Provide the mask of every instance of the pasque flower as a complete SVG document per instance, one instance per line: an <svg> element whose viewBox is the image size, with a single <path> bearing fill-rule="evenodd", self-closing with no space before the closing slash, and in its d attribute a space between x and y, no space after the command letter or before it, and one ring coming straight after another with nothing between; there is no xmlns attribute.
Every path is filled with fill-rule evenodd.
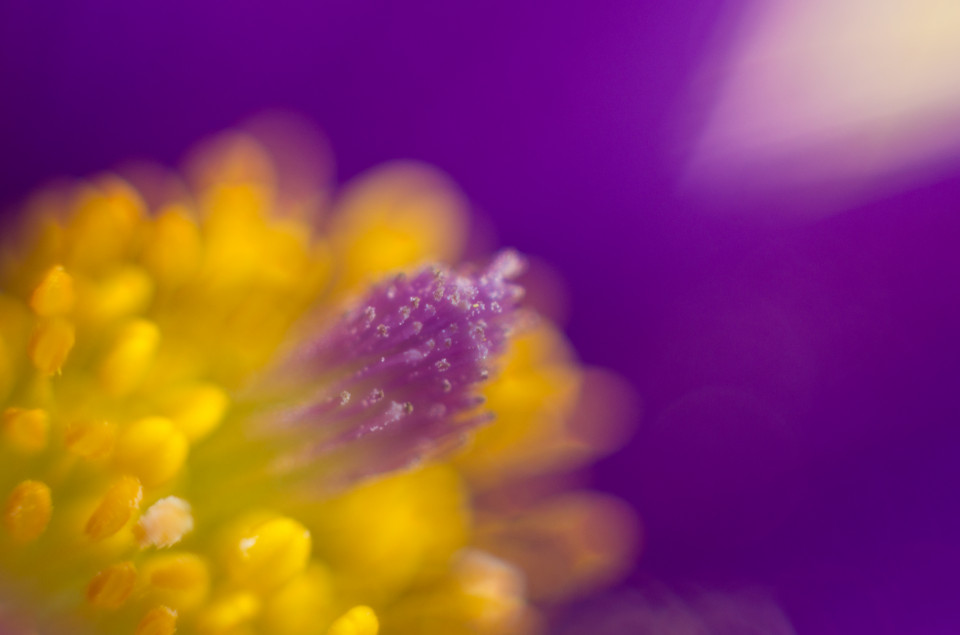
<svg viewBox="0 0 960 635"><path fill-rule="evenodd" d="M619 399L616 381L576 365L555 328L522 307L522 258L509 250L469 265L458 262L466 237L466 218L459 196L443 177L422 166L395 164L363 177L335 198L324 187L292 183L257 137L236 133L211 141L189 161L185 179L152 168L46 189L33 199L7 230L0 265L0 362L2 533L0 540L0 631L54 633L322 634L534 632L542 627L545 606L611 578L628 550L628 515L617 502L588 492L563 492L548 475L585 462L612 443L610 404Z"/></svg>

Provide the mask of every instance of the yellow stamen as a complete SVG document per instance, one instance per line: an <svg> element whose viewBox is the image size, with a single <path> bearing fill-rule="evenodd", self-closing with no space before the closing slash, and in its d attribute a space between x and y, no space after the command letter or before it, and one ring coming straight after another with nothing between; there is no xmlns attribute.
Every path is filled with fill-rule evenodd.
<svg viewBox="0 0 960 635"><path fill-rule="evenodd" d="M140 622L135 631L135 635L172 635L176 632L177 612L165 606L159 606L151 609Z"/></svg>
<svg viewBox="0 0 960 635"><path fill-rule="evenodd" d="M160 340L160 331L154 323L143 319L130 322L120 333L112 348L101 364L99 371L99 378L101 385L106 392L114 396L122 396L137 388L153 360Z"/></svg>
<svg viewBox="0 0 960 635"><path fill-rule="evenodd" d="M75 343L75 328L71 322L61 317L52 317L39 322L33 333L28 350L29 356L36 369L46 376L54 375L60 371Z"/></svg>
<svg viewBox="0 0 960 635"><path fill-rule="evenodd" d="M201 253L201 243L199 231L195 223L190 218L186 209L180 206L170 206L157 215L152 234L145 248L143 257L144 263L161 284L172 287L184 282L198 267Z"/></svg>
<svg viewBox="0 0 960 635"><path fill-rule="evenodd" d="M457 474L447 466L431 466L370 481L316 507L316 517L309 518L318 538L316 548L320 555L341 573L347 583L363 588L366 580L374 575L378 581L376 594L366 595L365 602L385 601L401 590L415 584L417 577L427 571L445 570L454 553L465 545L468 536L467 495Z"/></svg>
<svg viewBox="0 0 960 635"><path fill-rule="evenodd" d="M133 592L137 578L136 570L132 562L123 562L111 566L98 573L92 580L88 586L86 592L87 601L93 606L104 609L114 610L123 605Z"/></svg>
<svg viewBox="0 0 960 635"><path fill-rule="evenodd" d="M204 601L210 586L210 574L207 562L196 554L188 553L172 553L154 556L143 565L143 578L148 586L163 602L184 610L195 607Z"/></svg>
<svg viewBox="0 0 960 635"><path fill-rule="evenodd" d="M309 559L311 550L311 537L309 531L298 522L288 518L280 517L262 523L254 528L232 546L228 563L232 576L236 582L258 589L271 589L279 586L304 569Z"/></svg>
<svg viewBox="0 0 960 635"><path fill-rule="evenodd" d="M194 441L204 437L214 430L220 423L229 405L229 400L223 390L211 384L200 384L181 393L174 399L169 410L171 419L176 427L190 440Z"/></svg>
<svg viewBox="0 0 960 635"><path fill-rule="evenodd" d="M314 562L303 572L296 576L270 596L266 603L261 621L264 631L273 635L312 635L318 632L318 626L329 623L335 616L333 612L336 595L335 581L330 571L325 567Z"/></svg>
<svg viewBox="0 0 960 635"><path fill-rule="evenodd" d="M524 580L522 574L517 568L502 560L476 549L466 549L460 553L454 564L453 572L458 582L466 611L478 624L485 624L492 628L505 624L518 617L524 606Z"/></svg>
<svg viewBox="0 0 960 635"><path fill-rule="evenodd" d="M327 631L327 635L376 635L379 631L379 622L375 613L370 607L361 605L352 608L343 615L333 622Z"/></svg>
<svg viewBox="0 0 960 635"><path fill-rule="evenodd" d="M108 457L113 450L116 439L116 426L110 422L99 420L74 422L68 425L65 434L65 441L68 451L76 455L89 460L98 460Z"/></svg>
<svg viewBox="0 0 960 635"><path fill-rule="evenodd" d="M12 447L24 453L36 453L42 451L47 445L49 426L49 418L46 412L40 409L34 409L8 408L3 414L3 429L5 438Z"/></svg>
<svg viewBox="0 0 960 635"><path fill-rule="evenodd" d="M185 436L175 428L170 420L160 417L149 417L136 422L121 431L115 450L115 461L122 470L137 475L144 484L149 487L161 484L170 480L179 472L187 457L189 445Z"/></svg>
<svg viewBox="0 0 960 635"><path fill-rule="evenodd" d="M52 513L51 493L49 487L43 482L28 480L18 484L8 498L4 509L3 522L4 526L14 539L20 542L29 542L37 539L43 534L50 520Z"/></svg>
<svg viewBox="0 0 960 635"><path fill-rule="evenodd" d="M68 313L72 310L75 300L75 292L73 280L63 267L58 265L50 269L33 292L30 298L30 306L36 315L43 317L50 317Z"/></svg>
<svg viewBox="0 0 960 635"><path fill-rule="evenodd" d="M217 279L220 284L230 286L247 280L256 273L263 261L263 254L260 243L266 228L264 212L268 208L267 193L264 189L253 184L219 185L206 192L203 198L204 218L203 226L205 238L204 271Z"/></svg>
<svg viewBox="0 0 960 635"><path fill-rule="evenodd" d="M144 310L150 302L153 292L153 281L142 268L134 266L125 266L116 268L85 290L84 300L78 308L78 314L89 321L96 322L107 322L120 318L134 315Z"/></svg>
<svg viewBox="0 0 960 635"><path fill-rule="evenodd" d="M140 481L133 477L124 476L110 487L89 519L85 527L85 533L92 541L101 541L117 533L129 520L134 511L138 509L142 496L142 487Z"/></svg>
<svg viewBox="0 0 960 635"><path fill-rule="evenodd" d="M227 633L256 617L260 610L260 602L257 596L251 593L236 593L222 599L211 605L202 613L198 621L198 632L204 635L219 635Z"/></svg>
<svg viewBox="0 0 960 635"><path fill-rule="evenodd" d="M185 534L193 530L194 524L190 506L186 501L174 496L170 496L162 499L153 504L141 517L135 529L135 534L141 547L154 546L163 548L172 546L180 541Z"/></svg>
<svg viewBox="0 0 960 635"><path fill-rule="evenodd" d="M285 224L277 222L263 237L262 247L265 255L261 275L272 283L279 285L297 284L308 258L309 234L305 227L298 223L291 221Z"/></svg>
<svg viewBox="0 0 960 635"><path fill-rule="evenodd" d="M98 189L89 188L80 195L68 224L67 235L69 262L77 267L95 269L123 257L130 248L137 225L144 212L144 204L135 190L119 179L112 178L98 184Z"/></svg>
<svg viewBox="0 0 960 635"><path fill-rule="evenodd" d="M460 195L444 176L420 166L405 165L377 171L354 183L342 196L338 213L334 216L331 230L338 259L343 265L344 283L355 283L377 274L431 260L444 262L456 259L466 238L466 226L463 201Z"/></svg>

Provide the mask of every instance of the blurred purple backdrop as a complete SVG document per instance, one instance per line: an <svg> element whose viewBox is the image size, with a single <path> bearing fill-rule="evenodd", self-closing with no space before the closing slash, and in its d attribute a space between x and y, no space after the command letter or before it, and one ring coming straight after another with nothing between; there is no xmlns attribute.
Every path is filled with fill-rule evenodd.
<svg viewBox="0 0 960 635"><path fill-rule="evenodd" d="M761 589L778 602L798 633L956 633L960 627L960 506L960 294L958 290L960 170L944 170L936 180L830 216L809 219L713 212L709 202L677 194L688 82L709 49L715 23L729 15L731 2L694 0L523 4L491 1L473 9L456 2L411 5L361 1L320 4L287 2L36 2L1 0L0 10L0 138L3 150L0 201L6 207L53 175L87 175L135 155L174 163L193 142L264 109L280 107L307 115L329 133L343 180L387 159L415 157L448 171L496 226L502 241L556 264L569 284L572 300L569 333L585 361L614 368L635 383L645 414L633 442L596 469L597 483L634 503L644 520L644 557L620 597L664 585L672 591ZM604 610L596 598L577 610Z"/></svg>

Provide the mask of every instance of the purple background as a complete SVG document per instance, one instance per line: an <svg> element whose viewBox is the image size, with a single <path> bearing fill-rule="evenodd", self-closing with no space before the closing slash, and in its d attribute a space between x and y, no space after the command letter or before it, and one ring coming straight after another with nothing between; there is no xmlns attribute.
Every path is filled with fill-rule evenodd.
<svg viewBox="0 0 960 635"><path fill-rule="evenodd" d="M308 115L330 134L343 180L387 159L407 157L428 161L447 171L497 226L502 241L555 263L569 282L573 303L568 330L586 362L613 367L633 381L644 402L644 417L632 444L597 468L596 481L638 507L646 527L645 553L628 586L645 589L655 582L676 589L767 588L800 633L956 633L960 627L960 515L957 492L960 481L960 295L958 291L960 170L945 171L933 182L825 218L778 220L776 215L721 214L676 192L690 118L683 106L691 76L711 49L714 27L735 4L696 0L524 4L508 2L416 4L345 1L322 6L289 2L71 2L60 6L29 0L0 0L0 203L8 206L52 175L93 173L136 154L173 162L196 140L266 108L287 108Z"/></svg>

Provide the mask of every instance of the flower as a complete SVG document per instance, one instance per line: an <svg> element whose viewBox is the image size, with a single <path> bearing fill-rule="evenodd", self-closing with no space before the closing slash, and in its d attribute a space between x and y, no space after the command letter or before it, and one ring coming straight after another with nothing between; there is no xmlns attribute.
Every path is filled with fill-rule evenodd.
<svg viewBox="0 0 960 635"><path fill-rule="evenodd" d="M468 226L461 199L443 177L420 165L391 165L357 181L331 204L321 187L293 187L257 137L236 132L217 139L198 152L187 171L189 182L151 168L126 179L113 175L42 192L28 205L4 246L0 265L0 403L3 412L0 481L4 498L0 544L0 628L59 633L337 634L535 632L549 604L612 578L629 550L629 512L609 498L583 491L553 495L548 475L587 462L616 441L609 406L620 399L617 381L577 365L556 329L520 308L522 259L508 250L478 266L458 265ZM594 400L591 426L581 426L589 398Z"/></svg>

